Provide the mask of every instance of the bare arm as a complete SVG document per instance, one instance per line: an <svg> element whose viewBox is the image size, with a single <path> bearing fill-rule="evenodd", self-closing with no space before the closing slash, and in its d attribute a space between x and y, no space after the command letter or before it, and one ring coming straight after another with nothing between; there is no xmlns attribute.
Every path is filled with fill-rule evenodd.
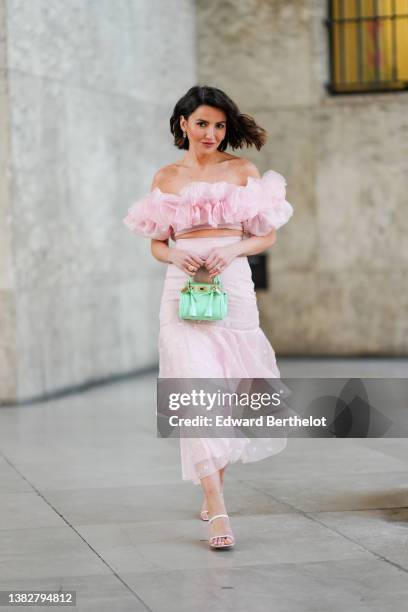
<svg viewBox="0 0 408 612"><path fill-rule="evenodd" d="M154 258L161 262L166 263L172 263L170 260L170 253L171 249L168 245L169 241L168 240L162 241L164 240L151 239L151 252Z"/></svg>
<svg viewBox="0 0 408 612"><path fill-rule="evenodd" d="M170 253L171 249L169 246L169 239L163 240L151 239L151 252L154 258L161 262L166 263L171 263L170 258ZM151 190L152 190L156 187L158 187L163 175L163 170L159 169L155 174L152 181Z"/></svg>
<svg viewBox="0 0 408 612"><path fill-rule="evenodd" d="M276 229L273 229L271 232L263 236L252 236L249 238L233 244L230 247L233 253L237 256L242 256L253 255L261 253L274 244L276 240Z"/></svg>

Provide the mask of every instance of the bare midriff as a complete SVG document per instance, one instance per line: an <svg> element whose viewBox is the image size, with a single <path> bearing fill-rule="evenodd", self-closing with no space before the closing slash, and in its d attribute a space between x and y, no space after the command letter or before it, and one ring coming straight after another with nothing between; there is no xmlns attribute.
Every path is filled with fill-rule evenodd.
<svg viewBox="0 0 408 612"><path fill-rule="evenodd" d="M220 228L216 228L214 229L206 229L196 230L191 232L187 232L177 236L176 234L175 239L177 240L187 238L203 237L224 236L234 235L243 236L243 230L236 229Z"/></svg>

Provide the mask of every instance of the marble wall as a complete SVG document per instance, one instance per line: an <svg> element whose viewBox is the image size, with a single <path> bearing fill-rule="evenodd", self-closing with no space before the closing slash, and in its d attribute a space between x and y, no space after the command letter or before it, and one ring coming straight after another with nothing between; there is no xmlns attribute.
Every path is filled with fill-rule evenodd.
<svg viewBox="0 0 408 612"><path fill-rule="evenodd" d="M239 105L242 111L253 115L269 134L268 144L260 151L245 150L236 152L251 159L263 171L272 167L287 178L287 199L294 205L295 213L288 225L279 230L276 243L268 252L270 290L257 292L262 324L278 353L297 355L406 355L408 351L408 285L407 281L408 247L408 92L344 96L329 96L324 85L328 78L328 57L325 0L239 0L198 0L197 29L198 80L225 90Z"/></svg>
<svg viewBox="0 0 408 612"><path fill-rule="evenodd" d="M122 223L128 206L150 188L153 172L176 154L168 127L169 110L195 79L195 6L190 1L130 0L71 0L67 2L0 0L0 110L1 149L0 196L0 322L0 402L23 400L157 364L158 309L164 266L151 257L149 240L133 236Z"/></svg>
<svg viewBox="0 0 408 612"><path fill-rule="evenodd" d="M0 402L3 398L10 399L15 398L17 385L16 378L16 366L17 362L16 347L16 304L15 279L12 256L12 233L10 223L12 208L10 178L10 158L11 154L10 131L10 114L8 92L6 35L6 13L4 3L0 2Z"/></svg>

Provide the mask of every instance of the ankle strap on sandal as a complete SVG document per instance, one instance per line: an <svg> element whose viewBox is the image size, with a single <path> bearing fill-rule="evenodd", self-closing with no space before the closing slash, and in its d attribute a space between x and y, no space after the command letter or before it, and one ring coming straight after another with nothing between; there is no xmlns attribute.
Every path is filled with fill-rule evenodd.
<svg viewBox="0 0 408 612"><path fill-rule="evenodd" d="M224 517L229 518L227 514L217 514L219 515L215 515L209 519L209 522L213 521L215 519L220 517Z"/></svg>

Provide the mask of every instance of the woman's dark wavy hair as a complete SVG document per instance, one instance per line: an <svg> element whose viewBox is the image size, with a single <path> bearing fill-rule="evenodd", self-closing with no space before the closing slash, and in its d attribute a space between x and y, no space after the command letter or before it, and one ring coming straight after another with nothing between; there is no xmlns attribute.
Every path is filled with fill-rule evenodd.
<svg viewBox="0 0 408 612"><path fill-rule="evenodd" d="M242 148L245 142L247 147L254 146L259 150L265 144L267 137L267 131L256 124L255 120L249 115L240 113L238 106L220 89L214 87L197 85L192 87L179 99L174 108L170 121L170 130L174 137L174 145L180 149L189 149L188 136L184 138L180 124L180 115L187 119L200 105L207 105L221 109L225 112L227 119L225 137L218 147L218 151L224 151L228 145L233 149Z"/></svg>

